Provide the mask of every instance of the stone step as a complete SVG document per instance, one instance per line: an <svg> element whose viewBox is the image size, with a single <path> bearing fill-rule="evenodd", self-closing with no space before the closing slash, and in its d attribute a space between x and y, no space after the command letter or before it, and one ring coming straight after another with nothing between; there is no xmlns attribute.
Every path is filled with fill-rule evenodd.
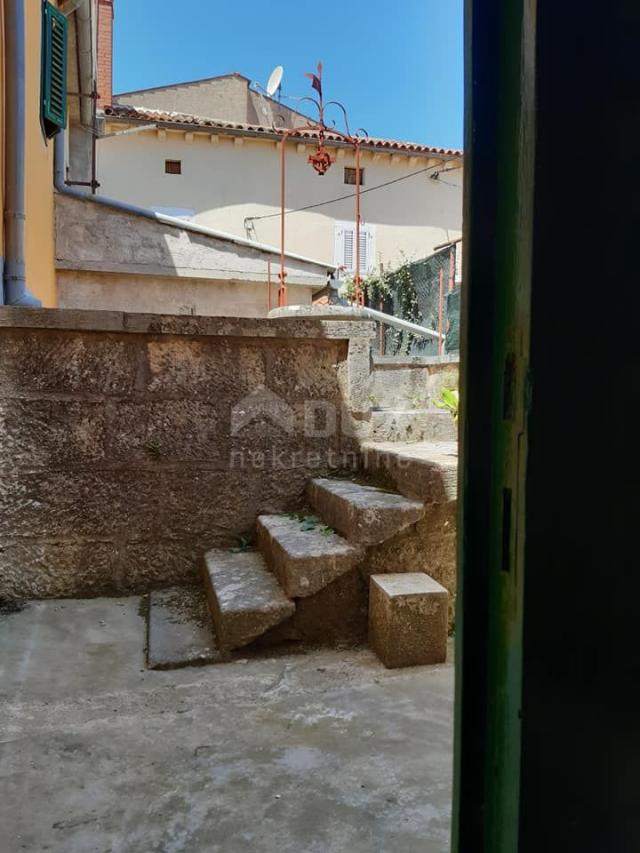
<svg viewBox="0 0 640 853"><path fill-rule="evenodd" d="M296 606L285 595L276 578L268 569L263 557L257 551L245 551L236 553L226 550L214 549L206 553L204 560L204 579L219 646L225 651L245 646L271 628L292 616Z"/></svg>
<svg viewBox="0 0 640 853"><path fill-rule="evenodd" d="M284 515L263 515L258 518L257 527L258 544L269 566L273 570L286 594L291 598L307 597L316 593L342 575L354 568L364 557L364 548L351 544L331 530L320 523L313 526L312 517L295 517Z"/></svg>
<svg viewBox="0 0 640 853"><path fill-rule="evenodd" d="M381 476L383 482L394 488L406 496L421 500L425 503L444 503L456 500L457 492L458 451L457 442L367 442L361 444L361 458L364 469L372 474Z"/></svg>
<svg viewBox="0 0 640 853"><path fill-rule="evenodd" d="M446 589L426 573L408 573L372 575L370 579L369 618L369 643L386 667L390 668L440 663L446 660L448 594Z"/></svg>
<svg viewBox="0 0 640 853"><path fill-rule="evenodd" d="M179 586L162 590L152 591L148 597L147 626L147 668L158 670L221 662L222 656L216 645L213 627L204 588Z"/></svg>
<svg viewBox="0 0 640 853"><path fill-rule="evenodd" d="M373 441L407 442L428 441L457 441L457 426L448 412L435 409L415 409L411 410L373 409L371 413L370 423L371 429L369 438Z"/></svg>
<svg viewBox="0 0 640 853"><path fill-rule="evenodd" d="M327 524L340 532L352 543L368 546L382 543L404 529L418 521L425 514L422 502L406 498L396 493L391 493L379 488L361 484L348 480L317 478L311 480L307 487L307 494L312 506Z"/></svg>

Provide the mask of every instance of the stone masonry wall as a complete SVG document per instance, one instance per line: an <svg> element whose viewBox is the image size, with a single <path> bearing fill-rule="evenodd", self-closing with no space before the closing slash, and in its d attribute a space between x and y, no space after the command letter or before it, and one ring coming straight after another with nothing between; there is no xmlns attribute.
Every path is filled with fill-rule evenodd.
<svg viewBox="0 0 640 853"><path fill-rule="evenodd" d="M138 592L194 578L199 558L209 547L230 545L254 526L257 514L299 507L307 479L347 463L354 441L346 434L350 418L344 409L357 412L368 367L368 346L373 324L360 322L186 317L102 312L0 308L0 598L44 597Z"/></svg>
<svg viewBox="0 0 640 853"><path fill-rule="evenodd" d="M433 405L433 400L439 397L442 387L458 387L459 377L459 361L457 356L436 356L399 358L395 357L378 356L373 358L373 367L371 379L371 401L374 406L396 410L424 409Z"/></svg>

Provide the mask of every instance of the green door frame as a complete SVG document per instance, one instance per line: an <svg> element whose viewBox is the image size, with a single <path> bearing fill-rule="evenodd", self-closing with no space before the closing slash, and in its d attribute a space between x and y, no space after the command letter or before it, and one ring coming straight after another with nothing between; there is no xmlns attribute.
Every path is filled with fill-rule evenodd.
<svg viewBox="0 0 640 853"><path fill-rule="evenodd" d="M535 3L524 0L479 3L467 0L465 24L465 170L461 385L461 481L458 614L456 620L456 696L453 848L456 853L496 853L517 850L519 798L522 641L524 477L527 449L526 413L528 390L530 292L534 151Z"/></svg>
<svg viewBox="0 0 640 853"><path fill-rule="evenodd" d="M464 251L462 329L460 546L456 663L456 732L453 836L455 853L622 853L640 850L640 692L638 531L640 459L637 414L640 404L640 288L637 281L638 203L635 155L640 145L640 3L636 0L612 0L608 4L547 0L466 0L466 57Z"/></svg>

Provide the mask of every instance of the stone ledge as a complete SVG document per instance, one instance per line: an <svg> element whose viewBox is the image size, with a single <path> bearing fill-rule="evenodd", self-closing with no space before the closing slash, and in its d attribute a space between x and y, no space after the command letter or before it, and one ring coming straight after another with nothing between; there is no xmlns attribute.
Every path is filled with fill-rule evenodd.
<svg viewBox="0 0 640 853"><path fill-rule="evenodd" d="M283 319L196 316L190 315L172 315L52 308L30 308L2 306L0 310L0 328L35 329L165 335L248 337L333 339L347 339L356 337L371 338L373 324L369 321L349 321L342 319L318 319L306 317Z"/></svg>
<svg viewBox="0 0 640 853"><path fill-rule="evenodd" d="M459 354L422 356L401 356L373 355L372 360L374 368L391 368L431 366L445 364L458 364L460 359Z"/></svg>

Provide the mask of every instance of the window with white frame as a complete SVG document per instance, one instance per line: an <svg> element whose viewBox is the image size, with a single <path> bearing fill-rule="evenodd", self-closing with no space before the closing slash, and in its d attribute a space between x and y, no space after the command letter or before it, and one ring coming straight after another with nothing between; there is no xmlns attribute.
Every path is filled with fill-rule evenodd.
<svg viewBox="0 0 640 853"><path fill-rule="evenodd" d="M335 261L336 267L343 267L347 274L354 274L356 262L356 248L355 244L356 234L356 227L354 222L336 222L335 229ZM360 231L360 275L368 275L373 271L375 262L375 227L361 222Z"/></svg>

